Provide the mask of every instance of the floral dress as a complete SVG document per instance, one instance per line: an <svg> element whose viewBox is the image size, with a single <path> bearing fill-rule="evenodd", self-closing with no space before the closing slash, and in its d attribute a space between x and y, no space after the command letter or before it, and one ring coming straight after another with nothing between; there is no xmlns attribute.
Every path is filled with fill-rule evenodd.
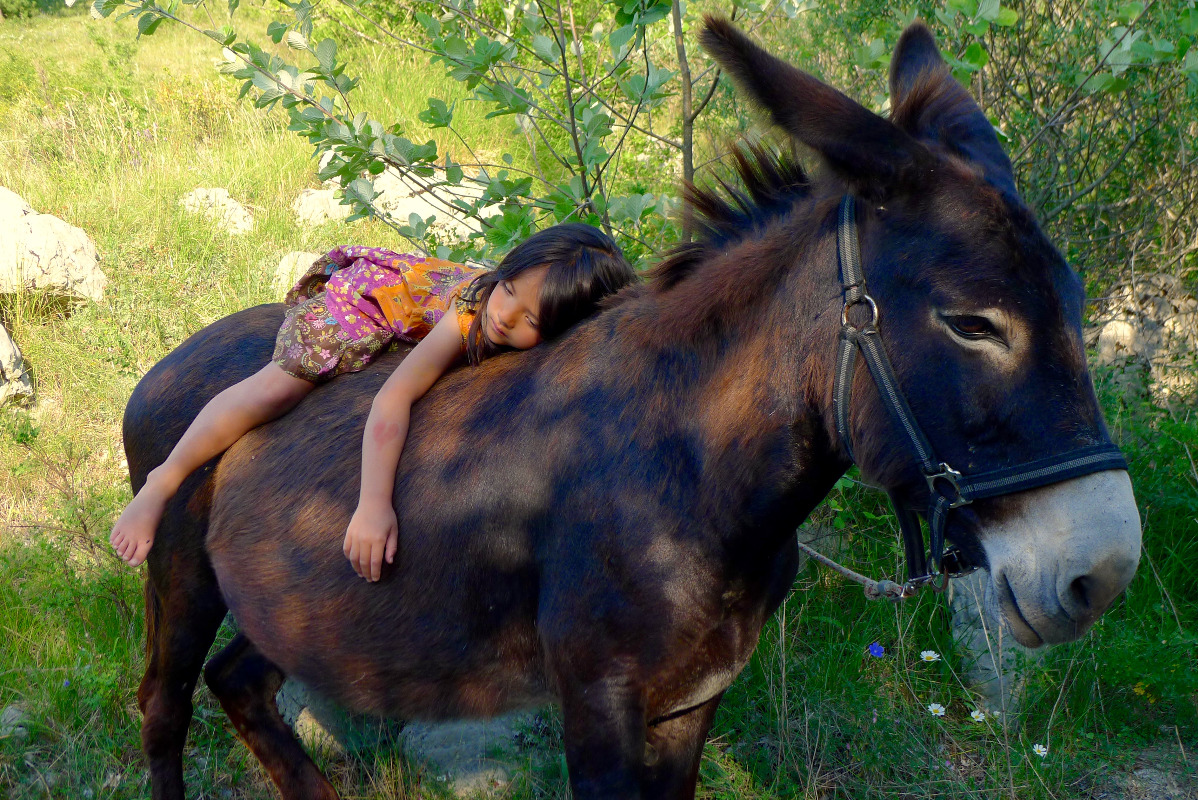
<svg viewBox="0 0 1198 800"><path fill-rule="evenodd" d="M278 335L272 360L289 374L314 382L324 382L340 374L358 371L397 340L414 343L426 336L452 306L456 308L464 352L466 334L475 316L475 309L461 297L466 287L485 270L442 260L360 246L340 246L315 262L284 299L290 306Z"/></svg>

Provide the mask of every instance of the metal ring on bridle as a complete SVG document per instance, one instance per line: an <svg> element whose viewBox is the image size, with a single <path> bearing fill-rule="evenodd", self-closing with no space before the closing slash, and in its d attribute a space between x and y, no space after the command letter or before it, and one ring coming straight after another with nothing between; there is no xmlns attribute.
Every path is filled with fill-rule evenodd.
<svg viewBox="0 0 1198 800"><path fill-rule="evenodd" d="M867 294L862 294L861 297L854 300L847 300L842 309L842 326L847 327L851 327L858 331L860 331L877 326L879 319L879 313L877 305L873 298ZM867 323L859 327L851 325L848 320L848 313L851 306L864 303L869 306L871 317Z"/></svg>
<svg viewBox="0 0 1198 800"><path fill-rule="evenodd" d="M947 508L953 509L973 502L966 497L959 483L962 474L941 461L939 465L940 471L934 474L927 474L925 477L929 491L934 494L941 492L936 485L937 481L944 481L952 487L955 497L950 499L949 496L941 494L945 499L950 501Z"/></svg>

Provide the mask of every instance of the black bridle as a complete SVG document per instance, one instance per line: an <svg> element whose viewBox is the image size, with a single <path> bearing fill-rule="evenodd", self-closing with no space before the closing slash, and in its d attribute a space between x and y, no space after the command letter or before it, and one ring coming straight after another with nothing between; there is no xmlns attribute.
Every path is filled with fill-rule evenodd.
<svg viewBox="0 0 1198 800"><path fill-rule="evenodd" d="M834 409L837 432L850 458L854 459L849 432L849 411L856 354L860 350L892 420L904 432L909 448L917 459L929 491L928 505L923 511L930 531L930 560L926 551L918 511L892 491L888 493L900 522L908 568L907 580L902 586L902 596L908 596L927 583L939 591L945 587L949 578L965 575L976 569L956 546L946 546L945 532L950 511L976 500L1013 493L1111 469L1127 469L1126 460L1111 441L1074 449L1010 467L964 475L937 459L903 395L880 338L878 305L866 292L860 258L854 197L847 195L840 202L837 235L837 249L844 300L834 383ZM849 321L849 310L855 305L865 305L870 313L870 320L859 328Z"/></svg>

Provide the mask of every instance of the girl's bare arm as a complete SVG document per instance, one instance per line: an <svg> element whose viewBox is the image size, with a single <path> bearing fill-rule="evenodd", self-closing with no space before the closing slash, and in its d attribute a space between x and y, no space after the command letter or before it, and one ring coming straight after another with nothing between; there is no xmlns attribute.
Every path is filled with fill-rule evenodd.
<svg viewBox="0 0 1198 800"><path fill-rule="evenodd" d="M363 440L362 476L359 503L347 530L343 551L358 575L372 581L380 579L382 561L393 562L398 542L398 526L392 503L395 476L408 429L411 406L459 359L461 352L461 335L455 308L451 308L428 335L414 348L386 381L376 396L366 423Z"/></svg>

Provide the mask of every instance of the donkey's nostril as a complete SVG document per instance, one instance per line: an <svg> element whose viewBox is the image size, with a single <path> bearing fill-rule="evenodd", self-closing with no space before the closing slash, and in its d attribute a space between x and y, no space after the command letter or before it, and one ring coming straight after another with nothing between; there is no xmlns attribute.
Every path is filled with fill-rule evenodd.
<svg viewBox="0 0 1198 800"><path fill-rule="evenodd" d="M1092 578L1084 575L1074 579L1069 585L1070 598L1076 608L1082 611L1088 611L1090 608L1091 586Z"/></svg>

